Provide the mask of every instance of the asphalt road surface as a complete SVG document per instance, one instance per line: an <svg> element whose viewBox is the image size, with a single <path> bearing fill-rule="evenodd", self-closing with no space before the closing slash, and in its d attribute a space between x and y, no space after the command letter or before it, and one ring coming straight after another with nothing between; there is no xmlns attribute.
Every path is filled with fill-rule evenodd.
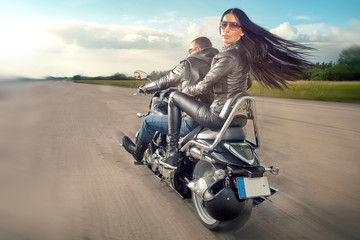
<svg viewBox="0 0 360 240"><path fill-rule="evenodd" d="M138 111L146 112L150 96L133 96L134 90L116 87L47 81L17 84L0 84L0 240L36 240L157 239L360 239L360 146L360 104L350 104L264 98L257 98L257 107L262 140L262 146L258 153L264 165L276 164L281 168L279 176L269 176L270 183L281 190L270 199L254 209L249 220L241 229L225 233L208 231L197 218L190 200L183 200L165 184L159 181L146 166L134 166L132 157L120 147L118 139L125 134L133 137L142 121L135 116Z"/></svg>

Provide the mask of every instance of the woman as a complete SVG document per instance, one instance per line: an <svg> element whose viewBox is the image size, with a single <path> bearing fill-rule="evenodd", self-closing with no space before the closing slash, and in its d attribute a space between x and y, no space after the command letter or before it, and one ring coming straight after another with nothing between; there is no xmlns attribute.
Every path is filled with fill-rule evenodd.
<svg viewBox="0 0 360 240"><path fill-rule="evenodd" d="M286 80L292 80L302 74L303 70L312 64L303 58L308 56L307 52L314 49L304 46L292 41L286 40L276 36L252 22L242 10L234 8L228 10L222 15L219 29L224 44L224 48L219 54L214 57L210 70L203 80L197 84L183 89L183 93L178 92L174 92L171 97L169 103L169 139L167 152L165 160L160 162L162 165L171 169L177 169L179 132L181 121L181 110L185 112L195 120L199 124L211 129L220 129L225 122L227 115L222 118L219 115L226 101L241 93L245 93L251 85L250 74L258 81L266 86L278 88L286 87ZM210 107L194 100L193 96L211 91L214 93L214 100Z"/></svg>

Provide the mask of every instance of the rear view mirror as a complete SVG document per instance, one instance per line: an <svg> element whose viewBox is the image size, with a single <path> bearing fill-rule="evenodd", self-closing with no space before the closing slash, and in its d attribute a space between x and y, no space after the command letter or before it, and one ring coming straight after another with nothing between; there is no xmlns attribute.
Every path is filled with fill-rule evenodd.
<svg viewBox="0 0 360 240"><path fill-rule="evenodd" d="M141 70L135 70L134 73L134 78L138 80L145 80L143 79L147 80L151 80L147 78L147 73Z"/></svg>

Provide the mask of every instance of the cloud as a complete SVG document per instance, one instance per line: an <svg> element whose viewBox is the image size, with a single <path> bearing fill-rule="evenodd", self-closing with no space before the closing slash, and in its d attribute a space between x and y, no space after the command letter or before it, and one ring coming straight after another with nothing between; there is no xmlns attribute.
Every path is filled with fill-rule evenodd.
<svg viewBox="0 0 360 240"><path fill-rule="evenodd" d="M207 36L212 42L214 47L221 49L223 44L220 37L218 28L219 16L190 20L185 18L177 19L161 26L169 30L161 30L145 26L111 25L77 21L18 21L0 22L0 73L31 77L56 76L72 76L78 74L90 76L109 75L117 72L131 74L134 69L141 69L148 72L155 70L169 70L186 57L190 41L199 36ZM323 23L296 25L294 26L286 21L270 31L282 37L299 42L311 44L318 49L314 61L336 61L341 50L356 43L356 40L360 39L360 21L355 20L350 23L348 28L341 29L327 25ZM171 19L175 19L176 13L172 12L166 14ZM132 16L128 16L129 20L133 20Z"/></svg>
<svg viewBox="0 0 360 240"><path fill-rule="evenodd" d="M307 16L295 16L295 19L298 20L311 20L311 17Z"/></svg>
<svg viewBox="0 0 360 240"><path fill-rule="evenodd" d="M175 23L177 22L176 15L176 11L171 11L166 13L164 18L160 18L157 16L153 16L146 22L153 24L162 24L162 25L171 23Z"/></svg>
<svg viewBox="0 0 360 240"><path fill-rule="evenodd" d="M219 26L219 21L220 17L204 17L206 18L199 19L195 21L188 22L187 24L186 33L187 39L189 42L195 38L202 36L208 37L212 42L213 46L219 49L222 48L223 43L221 39L218 26Z"/></svg>
<svg viewBox="0 0 360 240"><path fill-rule="evenodd" d="M149 19L148 22L149 23L157 23L161 24L170 23L176 22L176 19L175 18L161 19L155 18L151 18L153 19Z"/></svg>
<svg viewBox="0 0 360 240"><path fill-rule="evenodd" d="M1 36L0 41L0 58L3 57L21 56L32 52L34 47L44 45L48 40L48 36L42 31L41 27L43 24L39 22L31 21L24 22L22 21L0 21L0 32Z"/></svg>
<svg viewBox="0 0 360 240"><path fill-rule="evenodd" d="M185 18L170 21L162 26L164 30L143 26L116 25L100 24L90 22L72 21L48 21L20 20L16 23L10 22L4 23L0 22L0 30L2 37L0 41L0 73L7 74L13 74L30 77L57 76L72 76L78 74L90 76L108 75L118 72L129 74L135 69L140 69L150 72L154 70L168 70L172 68L188 55L187 50L192 39L201 36L206 36L211 39L215 47L220 48L222 44L218 29L218 17L214 18L209 17L190 21ZM166 16L175 16L176 12L168 12ZM131 21L133 16L121 16Z"/></svg>
<svg viewBox="0 0 360 240"><path fill-rule="evenodd" d="M46 31L55 37L62 39L67 44L74 44L81 47L88 48L124 49L165 49L181 47L182 45L182 40L181 35L177 34L149 28L150 27L136 26L106 25L86 22L63 22L55 26L47 26Z"/></svg>
<svg viewBox="0 0 360 240"><path fill-rule="evenodd" d="M318 42L338 44L341 43L356 44L359 38L360 34L360 21L352 21L350 25L352 29L348 30L344 30L337 27L329 26L323 23L311 24L307 24L292 26L287 22L281 24L276 28L269 31L284 38L290 40L298 41L303 42Z"/></svg>
<svg viewBox="0 0 360 240"><path fill-rule="evenodd" d="M188 43L184 45L184 39L181 34L174 32L168 32L142 26L131 26L109 25L75 21L21 21L17 22L0 23L0 31L2 35L0 39L0 73L5 74L31 77L56 76L72 76L76 74L81 74L90 76L109 75L118 72L131 74L134 69L142 69L146 71L172 69L179 61L187 56Z"/></svg>
<svg viewBox="0 0 360 240"><path fill-rule="evenodd" d="M350 23L350 29L348 30L341 29L337 27L329 26L323 23L307 24L292 26L287 22L281 24L276 28L270 30L270 32L286 39L308 44L318 49L318 51L314 57L314 61L337 61L340 51L352 45L358 44L358 39L360 39L360 20L355 20Z"/></svg>
<svg viewBox="0 0 360 240"><path fill-rule="evenodd" d="M176 15L176 11L171 11L166 14L171 17L175 17Z"/></svg>
<svg viewBox="0 0 360 240"><path fill-rule="evenodd" d="M288 23L290 22L286 22L281 24L276 28L269 31L272 32L274 34L286 39L291 40L295 40L299 36L297 28L293 27Z"/></svg>

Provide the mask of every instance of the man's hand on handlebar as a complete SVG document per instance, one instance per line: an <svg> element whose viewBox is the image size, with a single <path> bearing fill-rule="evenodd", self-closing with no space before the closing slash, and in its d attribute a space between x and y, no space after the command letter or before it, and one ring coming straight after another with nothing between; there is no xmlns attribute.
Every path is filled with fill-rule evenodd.
<svg viewBox="0 0 360 240"><path fill-rule="evenodd" d="M139 94L143 94L146 95L147 94L146 87L145 89L144 85L143 85L138 88L138 92Z"/></svg>

